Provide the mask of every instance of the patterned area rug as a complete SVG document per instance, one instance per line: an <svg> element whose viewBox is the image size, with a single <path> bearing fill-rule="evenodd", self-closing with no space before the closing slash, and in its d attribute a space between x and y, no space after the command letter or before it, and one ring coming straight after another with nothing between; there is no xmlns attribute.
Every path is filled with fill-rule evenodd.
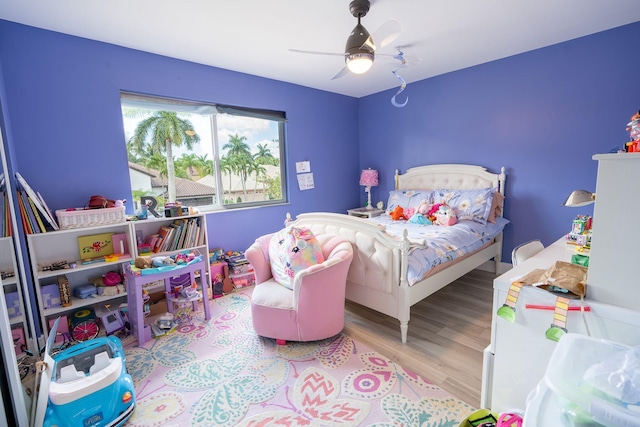
<svg viewBox="0 0 640 427"><path fill-rule="evenodd" d="M474 409L443 390L343 334L321 341L309 343L289 343L285 346L277 346L274 340L258 337L253 330L250 309L251 288L210 301L212 318L206 323L201 310L170 334L154 339L139 347L131 337L124 340L127 367L135 381L137 408L126 426L332 426L336 425L389 427L394 426L455 427Z"/></svg>

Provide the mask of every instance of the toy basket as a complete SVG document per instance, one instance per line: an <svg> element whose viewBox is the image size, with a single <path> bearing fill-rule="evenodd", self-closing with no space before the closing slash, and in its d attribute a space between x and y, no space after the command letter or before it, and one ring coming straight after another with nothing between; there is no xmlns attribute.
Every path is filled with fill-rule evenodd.
<svg viewBox="0 0 640 427"><path fill-rule="evenodd" d="M124 205L119 207L96 209L88 209L78 208L69 211L65 210L56 210L56 215L61 229L69 229L112 224L126 222L125 209Z"/></svg>

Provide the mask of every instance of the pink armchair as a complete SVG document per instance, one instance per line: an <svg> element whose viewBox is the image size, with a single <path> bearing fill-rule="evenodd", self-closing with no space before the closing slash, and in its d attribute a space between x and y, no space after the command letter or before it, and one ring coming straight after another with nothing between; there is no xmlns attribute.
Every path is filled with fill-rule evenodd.
<svg viewBox="0 0 640 427"><path fill-rule="evenodd" d="M279 343L283 341L314 341L331 337L341 332L344 326L344 314L346 278L353 255L351 244L345 239L336 235L322 234L315 235L322 249L325 261L298 272L294 278L293 291L279 284L273 278L269 261L269 244L272 234L257 238L255 242L244 254L253 267L256 277L256 284L252 296L251 308L254 329L258 335L276 339Z"/></svg>

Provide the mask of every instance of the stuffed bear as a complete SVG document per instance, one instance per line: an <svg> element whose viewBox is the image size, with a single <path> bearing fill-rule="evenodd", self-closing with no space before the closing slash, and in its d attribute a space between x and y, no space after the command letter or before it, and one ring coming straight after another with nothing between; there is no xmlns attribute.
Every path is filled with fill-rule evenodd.
<svg viewBox="0 0 640 427"><path fill-rule="evenodd" d="M135 260L135 267L142 269L151 268L153 264L152 259L152 257L148 256L137 256Z"/></svg>

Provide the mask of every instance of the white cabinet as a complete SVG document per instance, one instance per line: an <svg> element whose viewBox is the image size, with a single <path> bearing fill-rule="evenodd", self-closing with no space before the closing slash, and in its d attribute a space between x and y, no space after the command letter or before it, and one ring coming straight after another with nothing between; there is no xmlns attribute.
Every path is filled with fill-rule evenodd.
<svg viewBox="0 0 640 427"><path fill-rule="evenodd" d="M554 311L548 309L526 308L528 304L548 308L555 307L556 297L548 292L527 286L523 287L517 299L514 322L510 323L496 314L498 309L505 303L511 283L525 274L535 269L547 270L557 260L569 262L574 250L567 247L563 237L531 258L498 277L494 281L494 294L491 343L484 354L481 406L499 412L525 409L527 396L536 386L544 376L546 368L557 342L547 339L545 333L553 321ZM581 311L569 309L567 313L566 326L568 332L584 334L632 346L640 345L640 311L592 300L589 288L584 303L590 310L582 315ZM580 307L580 300L572 300L569 306Z"/></svg>
<svg viewBox="0 0 640 427"><path fill-rule="evenodd" d="M106 311L105 303L116 307L120 303L126 301L126 292L113 296L95 296L82 299L73 296L73 288L89 283L89 279L101 276L110 271L121 271L120 263L132 260L132 255L121 256L116 260L109 262L104 261L84 264L80 261L79 237L107 234L125 234L128 248L135 247L130 224L125 223L83 228L62 230L37 234L31 234L27 236L32 271L41 321L44 331L48 334L49 320L62 315L67 315L81 308L90 306L95 307L97 312ZM60 306L46 308L45 298L48 293L43 293L43 286L57 284L57 278L61 275L65 275L69 283L71 294L71 305L66 307ZM46 270L46 267L61 261L65 261L70 264L75 262L75 267L56 270Z"/></svg>
<svg viewBox="0 0 640 427"><path fill-rule="evenodd" d="M640 311L640 286L638 282L640 271L638 244L640 237L640 228L638 221L640 214L640 153L597 154L592 158L598 161L598 171L596 187L596 198L593 219L592 243L588 279L587 295L592 299Z"/></svg>

